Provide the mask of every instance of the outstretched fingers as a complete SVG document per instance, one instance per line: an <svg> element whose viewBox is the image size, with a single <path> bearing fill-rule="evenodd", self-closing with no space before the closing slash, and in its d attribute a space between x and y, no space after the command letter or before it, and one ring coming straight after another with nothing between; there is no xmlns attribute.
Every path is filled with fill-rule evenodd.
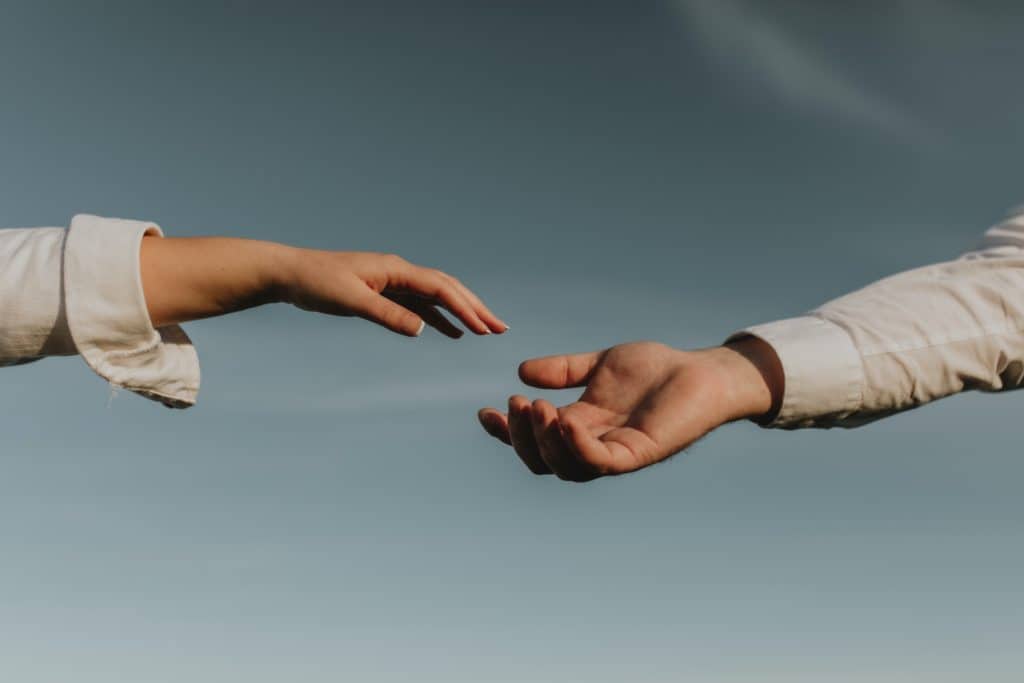
<svg viewBox="0 0 1024 683"><path fill-rule="evenodd" d="M417 311L427 324L446 336L453 339L458 339L465 335L463 331L457 327L448 319L434 306L427 305Z"/></svg>
<svg viewBox="0 0 1024 683"><path fill-rule="evenodd" d="M442 306L454 315L470 330L477 334L503 333L509 327L502 322L466 287L450 276L443 272L409 264L405 264L391 279L396 287L428 298Z"/></svg>
<svg viewBox="0 0 1024 683"><path fill-rule="evenodd" d="M599 477L601 473L571 450L563 434L562 427L557 409L548 401L540 399L532 404L532 426L540 454L547 466L561 479L569 481L584 482Z"/></svg>
<svg viewBox="0 0 1024 683"><path fill-rule="evenodd" d="M361 296L352 306L352 311L357 315L365 319L379 324L392 331L406 336L415 337L420 335L425 326L425 322L420 316L401 305L367 288L365 295Z"/></svg>
<svg viewBox="0 0 1024 683"><path fill-rule="evenodd" d="M508 416L494 408L488 407L478 411L478 420L485 431L491 436L499 440L508 445L512 446Z"/></svg>
<svg viewBox="0 0 1024 683"><path fill-rule="evenodd" d="M420 316L426 324L452 339L460 339L465 333L443 315L431 301L422 297L412 294L392 292L385 292L385 297L406 308Z"/></svg>
<svg viewBox="0 0 1024 683"><path fill-rule="evenodd" d="M552 471L541 455L534 431L531 410L531 405L528 399L520 395L516 395L509 398L508 413L508 421L511 444L522 461L534 474L550 474Z"/></svg>
<svg viewBox="0 0 1024 683"><path fill-rule="evenodd" d="M483 320L491 331L499 334L508 330L509 326L492 312L472 290L455 277L442 273L451 283L470 303L480 319Z"/></svg>
<svg viewBox="0 0 1024 683"><path fill-rule="evenodd" d="M604 476L623 474L641 469L669 455L652 437L640 430L629 427L614 427L605 431L592 429L580 415L558 409L548 401L541 399L531 402L520 394L510 398L507 415L493 408L486 408L477 413L481 424L488 434L512 446L525 465L535 474L554 474L566 481L585 482Z"/></svg>

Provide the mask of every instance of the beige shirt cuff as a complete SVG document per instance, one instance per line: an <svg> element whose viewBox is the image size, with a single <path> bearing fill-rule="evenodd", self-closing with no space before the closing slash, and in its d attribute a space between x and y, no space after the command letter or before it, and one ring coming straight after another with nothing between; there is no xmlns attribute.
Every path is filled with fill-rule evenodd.
<svg viewBox="0 0 1024 683"><path fill-rule="evenodd" d="M198 355L181 327L169 326L155 329L151 323L142 288L139 253L142 237L146 234L162 235L160 228L152 223L78 215L73 219L67 232L63 255L63 279L67 324L76 349L94 371L113 385L121 387L174 408L183 408L195 404L200 382Z"/></svg>
<svg viewBox="0 0 1024 683"><path fill-rule="evenodd" d="M862 401L864 378L861 357L848 333L836 324L817 316L809 315L749 327L730 336L729 341L745 336L752 336L762 339L774 349L782 365L785 381L784 394L778 414L762 426L792 429L815 426L819 421L830 422L844 417L858 410Z"/></svg>

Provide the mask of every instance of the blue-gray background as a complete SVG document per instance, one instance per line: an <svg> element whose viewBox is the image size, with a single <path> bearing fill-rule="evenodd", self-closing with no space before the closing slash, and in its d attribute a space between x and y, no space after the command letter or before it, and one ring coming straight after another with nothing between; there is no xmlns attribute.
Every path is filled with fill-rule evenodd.
<svg viewBox="0 0 1024 683"><path fill-rule="evenodd" d="M648 337L684 347L711 345L744 324L792 315L886 273L955 255L1024 196L1021 14L1011 3L893 2L530 2L225 3L51 2L0 4L0 224L61 226L78 211L158 221L168 233L245 235L326 248L392 251L457 274L480 292L514 328L502 339L406 340L359 321L320 318L278 306L189 325L204 366L200 405L180 413L107 388L76 358L4 370L0 384L0 678L23 683L58 681L903 681L1018 680L1024 624L1021 424L1024 396L964 396L853 432L773 433L744 424L728 427L668 463L631 476L579 486L529 475L511 452L479 431L473 411L519 390L513 368L525 357Z"/></svg>

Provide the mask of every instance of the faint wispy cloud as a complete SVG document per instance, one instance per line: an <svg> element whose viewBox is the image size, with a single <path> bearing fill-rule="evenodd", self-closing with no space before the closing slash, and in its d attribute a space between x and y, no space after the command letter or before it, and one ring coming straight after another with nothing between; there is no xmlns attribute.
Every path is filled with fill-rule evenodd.
<svg viewBox="0 0 1024 683"><path fill-rule="evenodd" d="M496 381L494 377L482 376L458 377L418 377L369 381L361 382L350 377L336 392L326 394L322 391L300 391L293 388L266 394L255 392L234 392L218 396L218 400L244 410L267 411L276 413L329 414L335 415L370 414L463 403L488 404L504 400L511 381Z"/></svg>
<svg viewBox="0 0 1024 683"><path fill-rule="evenodd" d="M671 0L710 55L722 61L740 62L766 85L794 105L817 109L892 134L915 138L930 137L928 126L905 112L901 108L845 74L835 65L805 48L797 39L782 28L759 16L740 0Z"/></svg>

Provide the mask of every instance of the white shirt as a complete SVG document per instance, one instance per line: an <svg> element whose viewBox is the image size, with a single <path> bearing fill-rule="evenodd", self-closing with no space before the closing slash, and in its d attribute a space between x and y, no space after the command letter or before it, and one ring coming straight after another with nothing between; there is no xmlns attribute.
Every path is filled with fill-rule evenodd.
<svg viewBox="0 0 1024 683"><path fill-rule="evenodd" d="M786 380L780 411L766 426L785 428L855 426L968 389L999 391L1024 387L1024 208L1001 224L989 229L977 249L952 261L920 268L889 277L828 303L800 317L750 327L732 336L755 335L771 345L780 359Z"/></svg>
<svg viewBox="0 0 1024 683"><path fill-rule="evenodd" d="M15 364L33 361L45 356L80 354L91 368L108 382L178 409L195 404L200 378L198 357L186 334L176 325L155 329L150 321L141 283L139 259L140 242L144 234L162 234L159 227L152 223L78 215L67 228L0 229L0 364Z"/></svg>

